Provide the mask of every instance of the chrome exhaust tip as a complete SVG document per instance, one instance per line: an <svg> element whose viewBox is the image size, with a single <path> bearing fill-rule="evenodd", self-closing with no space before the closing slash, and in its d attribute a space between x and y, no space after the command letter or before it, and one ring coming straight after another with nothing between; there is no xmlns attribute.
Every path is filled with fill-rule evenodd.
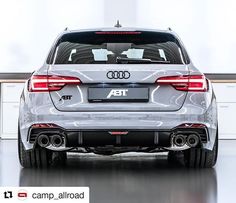
<svg viewBox="0 0 236 203"><path fill-rule="evenodd" d="M47 135L43 134L41 136L40 134L37 140L40 147L45 147L49 146L50 143L49 138Z"/></svg>
<svg viewBox="0 0 236 203"><path fill-rule="evenodd" d="M186 137L185 136L181 134L177 134L175 137L174 135L173 144L179 147L183 147L186 143Z"/></svg>
<svg viewBox="0 0 236 203"><path fill-rule="evenodd" d="M199 141L199 137L198 136L194 134L190 134L187 138L187 145L190 147L196 147L198 145Z"/></svg>
<svg viewBox="0 0 236 203"><path fill-rule="evenodd" d="M63 140L61 136L56 134L54 135L52 135L51 138L51 142L52 146L56 147L60 147L63 143Z"/></svg>

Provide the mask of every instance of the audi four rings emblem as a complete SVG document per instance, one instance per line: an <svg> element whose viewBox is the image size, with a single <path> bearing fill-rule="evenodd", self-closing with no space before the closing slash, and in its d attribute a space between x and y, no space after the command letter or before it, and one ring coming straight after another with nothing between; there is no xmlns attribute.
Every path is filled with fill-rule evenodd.
<svg viewBox="0 0 236 203"><path fill-rule="evenodd" d="M108 73L107 71L107 75L106 73L108 79L126 79L130 78L130 72L128 71L109 71Z"/></svg>

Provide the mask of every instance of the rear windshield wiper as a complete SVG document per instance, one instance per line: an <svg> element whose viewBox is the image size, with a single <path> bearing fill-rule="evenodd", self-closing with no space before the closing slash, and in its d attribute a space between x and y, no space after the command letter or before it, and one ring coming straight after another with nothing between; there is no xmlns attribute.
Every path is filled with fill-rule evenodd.
<svg viewBox="0 0 236 203"><path fill-rule="evenodd" d="M146 59L142 58L144 59L131 58L127 58L117 57L116 60L117 63L120 64L146 64L150 63L165 64L170 64L170 61L162 61L156 60Z"/></svg>

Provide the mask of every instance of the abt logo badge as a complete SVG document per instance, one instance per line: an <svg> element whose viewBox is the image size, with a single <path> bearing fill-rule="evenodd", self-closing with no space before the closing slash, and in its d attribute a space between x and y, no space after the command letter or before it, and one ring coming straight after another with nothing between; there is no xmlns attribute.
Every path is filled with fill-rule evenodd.
<svg viewBox="0 0 236 203"><path fill-rule="evenodd" d="M112 96L119 97L123 97L127 96L128 90L129 89L112 89L109 93L107 97L108 98L110 98Z"/></svg>
<svg viewBox="0 0 236 203"><path fill-rule="evenodd" d="M63 101L67 100L71 100L72 96L73 95L65 95L61 96L62 97L58 100L60 101L65 100Z"/></svg>

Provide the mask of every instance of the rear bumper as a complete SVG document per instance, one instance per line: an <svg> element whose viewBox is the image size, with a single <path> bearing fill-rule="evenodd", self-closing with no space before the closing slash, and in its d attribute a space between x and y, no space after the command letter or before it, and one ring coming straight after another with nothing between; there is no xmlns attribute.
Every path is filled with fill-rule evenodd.
<svg viewBox="0 0 236 203"><path fill-rule="evenodd" d="M212 150L216 136L217 126L217 114L216 101L214 95L209 93L201 95L202 97L206 97L204 105L200 102L196 103L196 100L193 100L194 94L187 95L187 100L190 102L185 102L181 109L177 111L167 112L91 112L78 112L65 112L59 111L54 107L48 94L41 94L39 99L37 95L28 95L27 91L21 99L19 123L20 127L21 139L27 151L34 147L34 143L29 142L29 132L32 125L39 123L52 123L62 128L66 133L70 131L74 134L71 139L77 139L80 137L75 133L87 132L87 134L82 137L90 137L89 132L96 132L101 131L106 132L116 130L123 131L148 132L152 131L154 135L149 137L149 133L143 133L142 136L134 137L130 132L130 136L122 137L121 139L125 146L127 146L126 142L135 145L148 142L151 146L151 141L146 141L146 139L154 141L155 133L164 132L170 132L178 126L184 123L195 123L202 124L206 127L208 134L208 138L206 142L202 143L202 148ZM94 133L95 140L90 142L98 143L104 138L98 133ZM110 135L108 144L117 144L119 138L113 137ZM162 139L170 139L168 134L163 134L164 138ZM33 106L29 100L34 100ZM135 143L140 137L140 143ZM71 141L78 143L78 139L77 140ZM40 101L39 105L37 105L38 101ZM167 146L163 144L163 148ZM108 141L104 140L105 144Z"/></svg>
<svg viewBox="0 0 236 203"><path fill-rule="evenodd" d="M201 125L195 126L187 124L168 130L119 130L110 129L104 130L67 130L57 126L47 125L51 128L41 124L41 127L32 126L29 131L27 139L27 142L36 146L38 145L56 151L69 150L73 148L84 147L82 148L101 147L135 147L164 148L170 150L182 150L187 149L193 146L189 142L188 137L193 136L197 139L197 144L193 147L201 147L209 141L209 135L206 126ZM55 136L59 136L62 138L60 145L55 146ZM177 145L176 140L177 136L183 137L184 141L181 145ZM48 142L47 144L41 142L45 135Z"/></svg>
<svg viewBox="0 0 236 203"><path fill-rule="evenodd" d="M93 114L93 119L72 118L70 115L70 120L63 115L65 121L56 119L55 115L55 119L39 120L27 124L21 124L20 127L21 137L26 149L32 149L35 145L38 134L32 136L31 126L36 123L53 123L60 127L59 134L65 136L65 147L70 148L70 147L97 146L111 145L114 146L138 146L161 147L171 147L171 135L176 127L184 123L199 123L204 125L206 130L205 133L199 134L201 141L201 147L211 150L216 136L217 123L214 124L210 122L199 122L200 116L196 116L198 119L194 119L195 116L191 116L192 120L188 119L184 119L186 115L177 115L175 114L167 116L167 115L160 116L160 114L156 116L152 115L144 114L141 120L138 114L133 113L132 117L129 113L120 116L119 120L112 117L108 120L104 112L104 115L99 117L99 119L95 119ZM115 131L124 132L124 131L129 133L126 135L112 135L109 133ZM184 129L190 134L197 129ZM115 117L119 116L121 113L116 113ZM202 115L202 120L204 120L206 115ZM85 118L85 115L82 112L81 116ZM46 131L50 131L50 129L45 129ZM125 116L125 120L121 118ZM44 131L40 129L42 134Z"/></svg>

